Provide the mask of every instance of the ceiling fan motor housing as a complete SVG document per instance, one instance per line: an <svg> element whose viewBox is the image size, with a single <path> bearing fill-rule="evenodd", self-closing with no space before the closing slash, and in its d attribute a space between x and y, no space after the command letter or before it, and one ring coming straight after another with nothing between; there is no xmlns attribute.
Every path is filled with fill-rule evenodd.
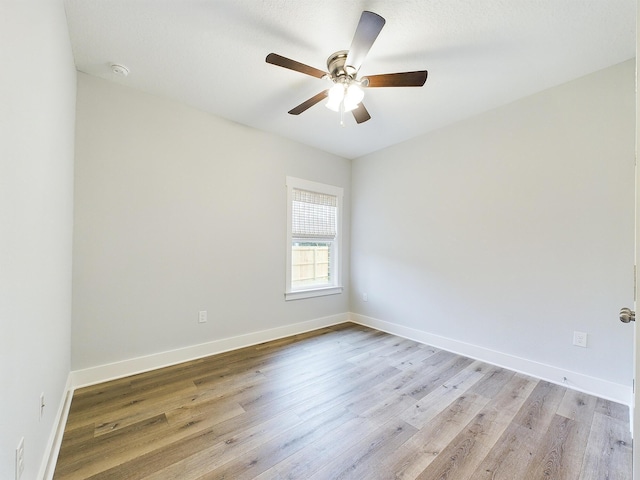
<svg viewBox="0 0 640 480"><path fill-rule="evenodd" d="M342 77L348 77L351 79L355 78L356 71L351 67L346 67L345 64L348 53L348 50L342 50L332 54L327 60L327 68L329 73L331 77L334 81Z"/></svg>

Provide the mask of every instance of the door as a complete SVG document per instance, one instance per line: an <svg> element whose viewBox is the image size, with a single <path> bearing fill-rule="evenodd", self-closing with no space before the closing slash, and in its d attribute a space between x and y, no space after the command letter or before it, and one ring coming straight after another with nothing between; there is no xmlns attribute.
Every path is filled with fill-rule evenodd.
<svg viewBox="0 0 640 480"><path fill-rule="evenodd" d="M634 440L633 445L633 476L634 480L640 480L640 388L637 387L640 380L640 347L639 349L640 335L636 322L633 322L634 336L634 392L633 405L630 412L631 416L632 432ZM636 311L638 295L637 267L640 256L640 173L638 166L638 146L640 142L640 134L639 130L640 120L640 102L638 92L638 85L640 85L640 75L638 71L638 63L637 57L640 50L640 36L636 26L636 128L636 155L635 178L636 206L635 217L635 246L634 291L634 301L633 310ZM640 2L636 2L637 20L636 25L640 25Z"/></svg>

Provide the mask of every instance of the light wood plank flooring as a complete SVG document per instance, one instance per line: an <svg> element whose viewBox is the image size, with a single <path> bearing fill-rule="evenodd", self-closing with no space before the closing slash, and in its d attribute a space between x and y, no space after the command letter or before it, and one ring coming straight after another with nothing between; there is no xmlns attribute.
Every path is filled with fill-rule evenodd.
<svg viewBox="0 0 640 480"><path fill-rule="evenodd" d="M391 335L349 323L148 372L75 391L55 472L55 480L90 479L203 480L207 479L314 480L340 479L519 480L556 479L631 480L631 445L627 407Z"/></svg>

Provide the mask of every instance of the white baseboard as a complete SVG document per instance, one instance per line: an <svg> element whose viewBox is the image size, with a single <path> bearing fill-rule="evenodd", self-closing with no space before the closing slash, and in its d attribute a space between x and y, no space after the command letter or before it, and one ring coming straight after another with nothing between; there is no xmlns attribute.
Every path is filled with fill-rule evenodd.
<svg viewBox="0 0 640 480"><path fill-rule="evenodd" d="M606 399L629 406L632 405L632 387L615 383L541 363L440 336L432 334L419 330L351 312L349 321L445 350L521 373ZM565 377L569 381L564 381Z"/></svg>
<svg viewBox="0 0 640 480"><path fill-rule="evenodd" d="M218 340L178 349L125 360L71 372L71 388L73 389L148 371L159 368L212 355L294 335L349 321L349 313L343 313L270 329Z"/></svg>
<svg viewBox="0 0 640 480"><path fill-rule="evenodd" d="M622 385L492 350L385 321L354 313L343 313L267 330L259 331L165 352L125 360L118 362L70 372L64 394L59 406L56 418L38 476L39 480L52 480L73 393L76 388L82 387L228 351L311 331L349 321L475 359L617 402L627 405L632 405L632 390L630 386ZM569 379L569 383L562 381L565 377Z"/></svg>
<svg viewBox="0 0 640 480"><path fill-rule="evenodd" d="M37 478L41 480L51 480L53 477L56 463L60 448L72 398L71 375L70 373L67 378L67 382L62 395L48 441L45 449L45 453L41 462L39 473Z"/></svg>
<svg viewBox="0 0 640 480"><path fill-rule="evenodd" d="M632 387L571 371L441 336L431 334L427 332L355 313L344 313L284 326L223 339L178 349L130 359L71 372L69 384L70 390L167 366L265 342L349 321L426 344L554 383L630 406L632 405Z"/></svg>

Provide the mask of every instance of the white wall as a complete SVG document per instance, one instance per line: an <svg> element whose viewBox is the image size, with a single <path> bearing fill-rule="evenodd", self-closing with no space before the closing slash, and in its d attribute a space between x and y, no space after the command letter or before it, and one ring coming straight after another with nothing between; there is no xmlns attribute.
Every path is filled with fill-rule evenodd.
<svg viewBox="0 0 640 480"><path fill-rule="evenodd" d="M352 313L453 340L464 349L465 344L573 372L630 387L632 378L632 329L617 320L619 308L633 305L634 180L634 61L632 60L543 92L454 125L354 161L352 173ZM588 332L588 349L572 345L573 330ZM369 302L362 302L362 292L368 293Z"/></svg>
<svg viewBox="0 0 640 480"><path fill-rule="evenodd" d="M349 252L350 161L209 115L183 105L79 73L77 111L74 255L74 288L72 342L72 369L82 369L347 312L349 289L340 295L284 302L286 209L285 179L287 175L345 187L344 252ZM349 254L344 255L344 282L349 283ZM208 324L197 324L199 310L208 310Z"/></svg>
<svg viewBox="0 0 640 480"><path fill-rule="evenodd" d="M73 189L73 148L76 78L62 3L57 1L21 1L1 0L0 5L0 63L2 67L0 95L0 425L0 479L14 479L15 448L22 436L25 440L25 469L22 479L35 479L54 427L70 367L71 275ZM39 395L45 393L46 405L43 418L39 421Z"/></svg>

